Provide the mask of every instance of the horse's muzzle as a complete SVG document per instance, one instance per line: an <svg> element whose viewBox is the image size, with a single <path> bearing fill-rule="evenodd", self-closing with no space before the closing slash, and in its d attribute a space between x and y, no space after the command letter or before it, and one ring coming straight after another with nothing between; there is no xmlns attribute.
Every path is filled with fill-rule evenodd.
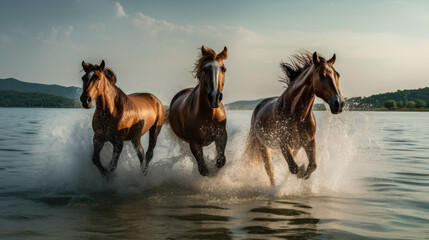
<svg viewBox="0 0 429 240"><path fill-rule="evenodd" d="M92 104L92 101L91 97L86 97L82 96L81 95L80 100L82 104L83 108L90 109Z"/></svg>
<svg viewBox="0 0 429 240"><path fill-rule="evenodd" d="M211 108L218 108L220 104L219 104L221 101L223 96L221 92L215 91L208 94L208 101Z"/></svg>
<svg viewBox="0 0 429 240"><path fill-rule="evenodd" d="M340 96L337 95L329 101L330 109L332 114L336 114L341 113L343 108L345 104L345 103Z"/></svg>

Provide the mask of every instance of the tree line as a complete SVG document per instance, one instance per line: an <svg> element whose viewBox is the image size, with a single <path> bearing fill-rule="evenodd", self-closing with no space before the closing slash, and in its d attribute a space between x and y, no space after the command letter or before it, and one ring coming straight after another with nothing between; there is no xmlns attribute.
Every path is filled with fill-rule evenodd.
<svg viewBox="0 0 429 240"><path fill-rule="evenodd" d="M44 93L26 92L20 92L12 90L8 90L4 91L0 91L0 107L30 107L53 108L75 108L81 106L77 99L71 99L59 96Z"/></svg>
<svg viewBox="0 0 429 240"><path fill-rule="evenodd" d="M358 97L347 99L347 104L350 110L361 110L382 109L384 108L389 110L400 109L421 109L428 108L429 98L429 87L411 90L399 90L395 92L391 92L380 94L373 95L368 97Z"/></svg>

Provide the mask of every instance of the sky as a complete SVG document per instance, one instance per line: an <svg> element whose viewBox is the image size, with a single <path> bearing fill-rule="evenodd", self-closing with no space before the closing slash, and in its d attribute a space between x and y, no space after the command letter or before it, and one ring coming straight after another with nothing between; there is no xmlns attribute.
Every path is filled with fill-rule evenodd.
<svg viewBox="0 0 429 240"><path fill-rule="evenodd" d="M152 92L167 105L177 91L198 84L191 72L200 52L199 48L204 45L220 52L224 46L228 46L228 59L224 61L227 70L223 98L225 102L247 99L255 99L281 95L285 85L277 81L284 76L278 64L286 60L298 50L316 51L328 59L336 52L337 60L334 66L341 75L340 88L345 97L366 96L378 93L429 86L429 75L426 71L429 67L429 1L390 1L378 0L346 1L323 0L283 1L139 1L135 0L115 1L100 0L40 1L2 0L0 4L0 78L12 77L23 81L81 87L81 61L97 64L104 58L107 66L114 70L118 79L117 85L126 93L141 92Z"/></svg>

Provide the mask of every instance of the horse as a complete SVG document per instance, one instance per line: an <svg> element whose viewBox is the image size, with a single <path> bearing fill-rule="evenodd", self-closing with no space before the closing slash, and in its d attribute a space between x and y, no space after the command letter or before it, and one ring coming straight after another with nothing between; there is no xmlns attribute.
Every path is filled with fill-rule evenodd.
<svg viewBox="0 0 429 240"><path fill-rule="evenodd" d="M201 57L197 60L193 72L198 81L197 87L191 88L183 89L174 96L171 102L168 115L168 120L173 131L178 137L189 144L191 151L197 162L199 172L202 176L206 176L210 173L204 161L203 152L203 147L215 142L217 153L216 167L222 168L226 161L224 153L227 141L226 120L226 114L225 109L221 101L226 69L224 65L223 60L227 59L227 49L225 46L222 52L218 54L212 49L201 46Z"/></svg>
<svg viewBox="0 0 429 240"><path fill-rule="evenodd" d="M93 142L94 151L92 158L94 164L99 170L104 177L108 172L113 173L117 166L118 160L122 150L124 142L130 140L137 153L143 173L147 174L147 170L149 163L153 156L153 151L156 145L158 135L162 127L165 115L164 107L160 100L150 93L135 93L127 96L120 88L116 86L117 79L115 74L110 68L106 68L103 59L100 65L93 65L88 63L82 62L82 67L86 74L82 77L83 85L83 91L80 98L83 108L87 109L91 108L92 102L96 100L96 108L93 116L92 127L94 133ZM108 171L101 163L100 158L100 153L104 145L108 140L114 147L113 154ZM141 144L141 136L149 131L149 143L148 150L146 154L146 163L143 169L144 154L144 150Z"/></svg>
<svg viewBox="0 0 429 240"><path fill-rule="evenodd" d="M282 154L285 159L292 174L297 174L298 178L308 179L312 173L317 168L316 159L316 144L315 139L316 123L312 108L316 96L320 98L329 105L332 114L337 114L342 112L345 101L341 94L339 87L339 74L333 66L336 59L335 53L332 58L328 60L320 56L315 51L312 55L310 52L303 50L293 55L290 59L291 63L287 63L281 62L281 67L286 76L282 81L288 86L280 97L274 97L265 99L257 105L252 114L251 125L248 137L247 148L247 153L251 155L251 159L259 160L263 160L271 185L275 185L273 164L270 155L270 149L280 149ZM305 150L309 163L306 170L303 166L299 169L294 159L294 157L301 148Z"/></svg>

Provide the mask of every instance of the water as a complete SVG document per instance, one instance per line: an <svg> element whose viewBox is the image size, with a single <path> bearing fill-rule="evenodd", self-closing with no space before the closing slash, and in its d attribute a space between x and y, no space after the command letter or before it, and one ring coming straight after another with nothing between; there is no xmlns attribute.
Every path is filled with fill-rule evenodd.
<svg viewBox="0 0 429 240"><path fill-rule="evenodd" d="M347 112L334 116L327 112L317 112L317 155L318 167L309 180L301 180L290 174L284 160L277 151L273 153L277 186L272 188L262 167L252 168L247 165L248 159L243 158L244 145L250 122L251 111L228 111L228 125L229 140L226 151L227 162L223 169L216 171L213 145L205 148L206 160L209 166L210 177L200 177L188 147L173 138L168 127L163 128L146 178L140 173L138 159L131 145L127 143L123 150L115 177L108 183L91 163L92 141L91 110L77 109L0 109L0 239L57 239L61 238L106 239L244 239L270 239L423 239L429 237L429 140L428 113ZM107 144L101 155L105 165L109 161L113 146ZM308 163L304 153L300 152L297 157L299 164ZM147 147L147 137L143 137L144 147Z"/></svg>

